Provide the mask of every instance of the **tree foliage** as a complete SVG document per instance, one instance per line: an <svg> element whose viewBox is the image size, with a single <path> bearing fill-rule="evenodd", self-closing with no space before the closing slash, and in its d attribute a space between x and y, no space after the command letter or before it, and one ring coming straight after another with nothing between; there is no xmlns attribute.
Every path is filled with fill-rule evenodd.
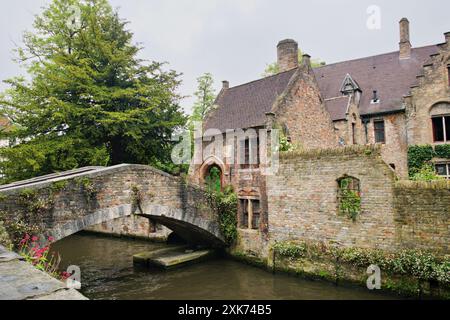
<svg viewBox="0 0 450 320"><path fill-rule="evenodd" d="M171 137L173 131L185 124L186 119L179 106L180 97L176 92L180 83L179 76L175 71L164 71L164 63L144 61L136 57L142 48L132 43L133 34L126 28L127 22L120 19L117 12L112 9L107 0L53 0L34 21L34 32L25 32L23 39L24 46L17 50L17 61L26 68L27 77L16 77L5 81L10 87L0 98L0 114L6 115L14 125L8 132L0 132L1 137L15 141L14 147L1 149L0 156L7 160L0 163L0 169L8 182L44 174L91 165L113 165L121 163L135 163L155 165L164 169L164 165L170 162L170 154L173 144ZM80 24L74 28L67 22L76 19L70 9L74 5L80 8Z"/></svg>
<svg viewBox="0 0 450 320"><path fill-rule="evenodd" d="M196 98L193 108L192 114L190 118L190 122L195 121L203 121L209 113L213 108L216 95L214 89L214 81L212 76L210 73L206 73L197 79L198 86L197 91L193 94Z"/></svg>

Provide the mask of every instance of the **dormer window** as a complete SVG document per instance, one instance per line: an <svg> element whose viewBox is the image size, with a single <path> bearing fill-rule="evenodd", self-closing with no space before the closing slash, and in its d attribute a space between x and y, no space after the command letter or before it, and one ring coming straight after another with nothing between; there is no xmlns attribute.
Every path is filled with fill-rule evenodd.
<svg viewBox="0 0 450 320"><path fill-rule="evenodd" d="M343 82L340 90L343 95L348 95L353 93L356 91L360 91L361 93L361 90L359 86L356 81L352 79L352 77L348 74L347 74Z"/></svg>
<svg viewBox="0 0 450 320"><path fill-rule="evenodd" d="M380 103L380 101L377 90L374 90L373 93L373 97L371 101L372 104Z"/></svg>

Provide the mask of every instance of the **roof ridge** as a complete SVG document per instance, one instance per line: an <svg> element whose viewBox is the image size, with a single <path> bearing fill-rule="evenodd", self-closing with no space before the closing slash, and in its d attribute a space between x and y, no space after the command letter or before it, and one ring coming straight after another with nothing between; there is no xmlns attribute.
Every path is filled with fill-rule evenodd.
<svg viewBox="0 0 450 320"><path fill-rule="evenodd" d="M353 62L361 60L365 60L371 58L373 58L383 56L401 52L398 49L397 51L393 51L385 53L377 54L370 56L369 56L358 58L347 60L340 61L329 64L328 64L314 68L313 69L313 70L317 70L338 64L350 62ZM435 47L438 45L436 44L432 44L434 45L429 45L418 47L412 48L412 50L424 49L425 48Z"/></svg>
<svg viewBox="0 0 450 320"><path fill-rule="evenodd" d="M370 56L366 56L364 57L340 61L313 68L313 71L318 70L342 63L353 62L370 58L380 57L381 56L390 55L395 53L399 53L399 50L395 51L393 51L385 53L377 54ZM244 86L254 83L272 78L284 74L291 72L299 68L297 67L292 69L274 74L266 77L260 78L240 84L229 88L228 90L230 90ZM433 47L437 46L437 44L433 44L431 45L427 45L419 47L412 48L412 50L424 49L425 48Z"/></svg>
<svg viewBox="0 0 450 320"><path fill-rule="evenodd" d="M280 75L285 74L289 72L291 72L297 69L298 68L295 68L285 71L272 75L265 77L257 79L241 84L234 86L229 88L228 91L233 89L247 85L253 83L265 80L271 78L276 77Z"/></svg>

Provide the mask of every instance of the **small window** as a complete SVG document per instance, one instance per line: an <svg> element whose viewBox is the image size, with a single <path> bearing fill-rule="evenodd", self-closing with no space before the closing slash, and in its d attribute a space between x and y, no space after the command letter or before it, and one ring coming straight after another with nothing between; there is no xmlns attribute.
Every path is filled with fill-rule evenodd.
<svg viewBox="0 0 450 320"><path fill-rule="evenodd" d="M260 160L259 157L259 139L255 137L256 138L248 138L244 140L241 141L241 150L243 150L242 159L240 165L241 169L248 169L252 166L256 166L258 165Z"/></svg>
<svg viewBox="0 0 450 320"><path fill-rule="evenodd" d="M361 201L360 182L358 179L351 177L345 177L338 180L338 196L339 212L341 215L345 215L355 222L357 217L361 211Z"/></svg>
<svg viewBox="0 0 450 320"><path fill-rule="evenodd" d="M449 142L450 140L450 115L446 116L442 116L434 117L432 119L433 134L434 142Z"/></svg>
<svg viewBox="0 0 450 320"><path fill-rule="evenodd" d="M436 164L436 171L438 175L450 180L450 163L438 163L440 164Z"/></svg>
<svg viewBox="0 0 450 320"><path fill-rule="evenodd" d="M356 124L354 123L352 123L352 138L353 144L357 144L356 141Z"/></svg>
<svg viewBox="0 0 450 320"><path fill-rule="evenodd" d="M385 125L384 120L377 120L375 121L374 122L375 141L375 143L384 143L386 142L385 131Z"/></svg>
<svg viewBox="0 0 450 320"><path fill-rule="evenodd" d="M241 199L240 202L240 209L241 213L240 226L241 228L246 229L248 228L248 201L250 200L245 199Z"/></svg>
<svg viewBox="0 0 450 320"><path fill-rule="evenodd" d="M241 199L240 202L240 228L245 229L251 229L258 230L259 228L261 215L260 202L259 200ZM251 220L251 225L248 224ZM251 217L248 215L251 214Z"/></svg>
<svg viewBox="0 0 450 320"><path fill-rule="evenodd" d="M448 83L449 87L450 85L450 65L448 65L447 68Z"/></svg>

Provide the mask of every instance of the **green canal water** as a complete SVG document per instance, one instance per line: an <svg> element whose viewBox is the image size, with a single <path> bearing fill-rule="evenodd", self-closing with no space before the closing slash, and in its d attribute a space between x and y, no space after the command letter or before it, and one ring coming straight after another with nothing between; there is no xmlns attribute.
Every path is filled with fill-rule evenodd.
<svg viewBox="0 0 450 320"><path fill-rule="evenodd" d="M152 270L133 267L132 256L137 253L165 245L133 240L82 234L78 234L67 238L53 245L53 250L59 252L62 258L61 270L70 265L76 265L81 268L82 276L82 293L90 299L124 300L161 299L181 300L202 299L212 300L221 299L262 299L289 300L334 299L393 299L397 297L373 292L363 288L353 288L337 286L325 282L304 280L296 277L280 274L273 275L269 272L228 259L220 258L168 271Z"/></svg>

